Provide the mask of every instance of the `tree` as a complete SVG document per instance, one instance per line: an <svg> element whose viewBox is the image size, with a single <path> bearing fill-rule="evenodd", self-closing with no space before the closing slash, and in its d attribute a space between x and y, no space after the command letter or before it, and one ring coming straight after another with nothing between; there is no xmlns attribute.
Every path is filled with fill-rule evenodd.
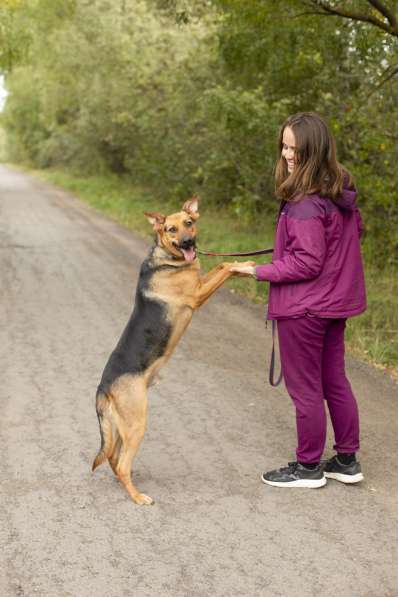
<svg viewBox="0 0 398 597"><path fill-rule="evenodd" d="M309 0L202 0L194 4L184 0L21 0L20 4L7 8L10 21L4 47L13 48L6 80L10 93L3 118L16 159L28 159L40 167L62 165L88 173L106 169L128 177L164 196L179 198L197 189L209 202L229 208L240 217L257 218L259 214L274 211L273 176L278 128L290 113L313 109L325 116L336 138L340 159L357 178L367 229L366 251L382 265L398 263L397 147L394 123L398 121L398 91L393 66L397 64L397 37L369 20L333 15L326 9L367 16L389 27L393 27L393 3L358 0L313 2Z"/></svg>
<svg viewBox="0 0 398 597"><path fill-rule="evenodd" d="M394 9L395 1L387 2L383 2L379 0L371 0L356 2L349 2L336 1L332 2L324 0L302 0L302 4L312 10L302 14L329 16L336 16L353 21L366 23L370 24L395 37L398 37L398 16ZM347 4L351 4L347 9Z"/></svg>

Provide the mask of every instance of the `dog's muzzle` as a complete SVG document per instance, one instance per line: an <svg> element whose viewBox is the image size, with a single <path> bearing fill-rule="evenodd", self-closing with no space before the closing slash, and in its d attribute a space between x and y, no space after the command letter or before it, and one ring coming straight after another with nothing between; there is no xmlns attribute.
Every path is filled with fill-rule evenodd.
<svg viewBox="0 0 398 597"><path fill-rule="evenodd" d="M179 249L183 254L186 261L193 261L196 257L196 242L195 238L189 237L183 237L182 241L178 247Z"/></svg>

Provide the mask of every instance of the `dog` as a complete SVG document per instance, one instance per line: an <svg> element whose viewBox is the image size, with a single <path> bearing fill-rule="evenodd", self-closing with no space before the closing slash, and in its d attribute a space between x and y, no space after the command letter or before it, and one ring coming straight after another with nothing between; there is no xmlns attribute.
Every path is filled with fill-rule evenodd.
<svg viewBox="0 0 398 597"><path fill-rule="evenodd" d="M139 491L133 484L131 474L132 463L144 436L147 416L147 388L154 383L156 375L169 359L191 320L194 311L204 304L215 291L233 274L230 270L234 263L221 263L205 275L200 275L200 266L196 251L197 221L199 217L198 206L198 197L193 197L184 203L181 211L165 216L157 212L144 212L157 235L157 240L141 267L138 282L133 312L116 347L110 356L103 373L96 395L96 409L101 433L101 446L92 466L93 471L106 460L135 503L142 505L153 504L153 499Z"/></svg>

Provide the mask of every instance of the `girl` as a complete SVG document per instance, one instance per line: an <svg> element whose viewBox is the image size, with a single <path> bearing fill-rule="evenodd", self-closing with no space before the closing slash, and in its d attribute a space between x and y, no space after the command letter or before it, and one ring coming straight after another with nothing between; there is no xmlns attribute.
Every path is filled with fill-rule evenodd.
<svg viewBox="0 0 398 597"><path fill-rule="evenodd" d="M347 318L362 313L366 308L365 287L359 239L362 229L359 211L356 205L356 193L351 176L337 161L335 143L323 119L315 113L305 112L290 116L282 126L279 138L279 157L275 170L276 196L281 199L272 263L258 266L245 264L233 266L233 271L241 275L254 276L257 280L270 282L268 318L277 322L282 370L286 386L295 406L298 440L297 461L262 475L263 482L277 487L320 487L326 484L326 476L347 483L355 483L364 479L355 453L359 448L359 421L357 403L345 374L344 361L344 331ZM325 444L327 426L324 399L327 403L334 431L336 455L325 463L321 459Z"/></svg>

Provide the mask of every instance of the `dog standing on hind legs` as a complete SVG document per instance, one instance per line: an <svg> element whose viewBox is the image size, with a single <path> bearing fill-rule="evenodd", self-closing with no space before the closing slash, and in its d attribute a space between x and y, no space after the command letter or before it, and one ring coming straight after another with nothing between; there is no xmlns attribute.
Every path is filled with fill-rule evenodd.
<svg viewBox="0 0 398 597"><path fill-rule="evenodd" d="M101 447L93 463L92 471L107 459L114 473L124 486L135 503L148 505L153 503L152 498L139 492L132 482L131 467L145 433L147 416L147 391L161 367L166 363L191 320L193 313L234 273L230 271L233 263L222 263L203 276L200 275L200 266L196 254L196 224L198 217L198 198L194 197L184 203L181 211L167 216L154 212L145 214L157 233L157 240L141 267L133 312L117 345L106 364L97 392L96 407L101 432Z"/></svg>

